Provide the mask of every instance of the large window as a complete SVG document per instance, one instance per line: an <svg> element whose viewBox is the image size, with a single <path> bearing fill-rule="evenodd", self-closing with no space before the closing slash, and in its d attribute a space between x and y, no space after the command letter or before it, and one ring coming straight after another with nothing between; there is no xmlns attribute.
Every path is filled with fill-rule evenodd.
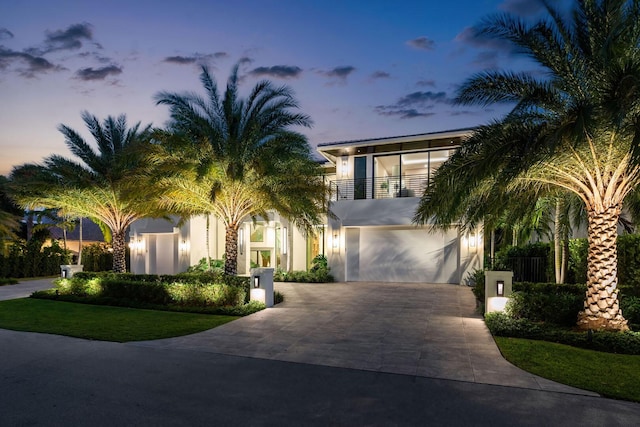
<svg viewBox="0 0 640 427"><path fill-rule="evenodd" d="M449 156L452 150L437 150L391 155L382 155L374 157L374 198L407 197L417 197L421 196L428 183L429 178L433 173Z"/></svg>
<svg viewBox="0 0 640 427"><path fill-rule="evenodd" d="M366 199L366 157L354 157L354 199Z"/></svg>

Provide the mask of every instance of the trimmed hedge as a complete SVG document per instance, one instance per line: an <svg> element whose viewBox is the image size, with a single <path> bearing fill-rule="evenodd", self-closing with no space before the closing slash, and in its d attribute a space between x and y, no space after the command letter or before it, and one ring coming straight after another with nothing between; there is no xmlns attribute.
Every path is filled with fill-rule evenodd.
<svg viewBox="0 0 640 427"><path fill-rule="evenodd" d="M186 273L173 276L146 275L85 272L75 274L73 278L55 280L56 290L39 292L31 296L42 298L54 298L77 302L147 308L241 315L261 309L264 305L252 303L246 308L249 296L249 278L225 275L218 273Z"/></svg>
<svg viewBox="0 0 640 427"><path fill-rule="evenodd" d="M493 312L485 315L485 323L493 335L498 336L543 340L589 349L606 352L636 355L640 355L640 333L634 332L612 332L604 331L580 332L569 330L548 324L536 323L524 318L515 319L504 313Z"/></svg>
<svg viewBox="0 0 640 427"><path fill-rule="evenodd" d="M336 281L330 273L330 269L328 266L328 259L323 255L317 255L312 261L312 265L309 271L293 271L287 272L281 269L277 269L274 274L274 281L285 282L312 283L327 283Z"/></svg>

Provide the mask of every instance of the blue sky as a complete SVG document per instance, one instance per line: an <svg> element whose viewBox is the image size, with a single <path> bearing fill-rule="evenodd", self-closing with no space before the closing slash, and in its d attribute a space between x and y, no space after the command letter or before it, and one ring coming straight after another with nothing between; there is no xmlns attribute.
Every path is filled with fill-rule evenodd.
<svg viewBox="0 0 640 427"><path fill-rule="evenodd" d="M126 114L130 124L137 122L162 126L168 117L167 107L154 105L153 96L160 91L200 91L199 66L208 65L223 87L232 66L240 61L245 93L258 81L265 78L293 87L302 110L313 118L314 128L304 131L312 144L326 142L432 132L479 125L504 113L504 109L484 109L451 105L457 86L473 74L489 68L517 66L517 61L505 45L475 38L472 27L488 15L507 11L529 17L540 11L536 0L380 1L235 0L231 1L87 1L26 0L18 2L3 2L0 11L0 174L8 175L13 165L39 161L53 153L70 156L57 126L64 123L86 135L80 115L84 109L101 118L111 115Z"/></svg>

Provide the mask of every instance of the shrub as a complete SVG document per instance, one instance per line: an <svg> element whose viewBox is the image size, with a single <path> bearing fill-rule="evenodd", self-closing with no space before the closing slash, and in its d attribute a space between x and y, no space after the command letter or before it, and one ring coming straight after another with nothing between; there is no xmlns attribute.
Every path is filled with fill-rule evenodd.
<svg viewBox="0 0 640 427"><path fill-rule="evenodd" d="M515 319L504 313L487 313L485 317L485 323L493 335L500 336L542 340L605 352L640 355L640 333L630 332L590 331L582 332L573 331L547 324L538 324L525 319Z"/></svg>
<svg viewBox="0 0 640 427"><path fill-rule="evenodd" d="M294 271L286 272L281 269L277 269L274 274L274 281L287 282L312 283L323 283L334 282L334 277L330 274L327 259L324 255L317 255L312 261L312 265L309 271Z"/></svg>
<svg viewBox="0 0 640 427"><path fill-rule="evenodd" d="M633 329L640 329L640 297L632 296L622 295L620 299L620 307L622 310L623 315L628 321Z"/></svg>
<svg viewBox="0 0 640 427"><path fill-rule="evenodd" d="M84 271L96 272L107 271L111 270L113 265L113 253L109 244L102 242L99 242L83 247L81 264L82 263ZM125 258L129 261L129 255Z"/></svg>
<svg viewBox="0 0 640 427"><path fill-rule="evenodd" d="M473 287L472 290L477 300L480 304L484 304L485 296L485 271L481 269L476 269L468 273L467 279L468 285Z"/></svg>
<svg viewBox="0 0 640 427"><path fill-rule="evenodd" d="M222 272L224 269L224 260L220 259L221 260L215 259L210 259L209 267L207 264L207 258L202 258L197 264L189 267L187 271L189 273L216 271Z"/></svg>

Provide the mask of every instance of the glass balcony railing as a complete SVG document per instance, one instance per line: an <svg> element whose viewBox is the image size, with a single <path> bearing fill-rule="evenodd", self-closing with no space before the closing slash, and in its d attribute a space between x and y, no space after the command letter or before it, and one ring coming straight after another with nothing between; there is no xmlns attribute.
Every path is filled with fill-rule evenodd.
<svg viewBox="0 0 640 427"><path fill-rule="evenodd" d="M415 175L376 177L361 179L349 179L335 180L330 182L332 201L367 199L384 199L406 197L421 197L428 183L428 174Z"/></svg>

